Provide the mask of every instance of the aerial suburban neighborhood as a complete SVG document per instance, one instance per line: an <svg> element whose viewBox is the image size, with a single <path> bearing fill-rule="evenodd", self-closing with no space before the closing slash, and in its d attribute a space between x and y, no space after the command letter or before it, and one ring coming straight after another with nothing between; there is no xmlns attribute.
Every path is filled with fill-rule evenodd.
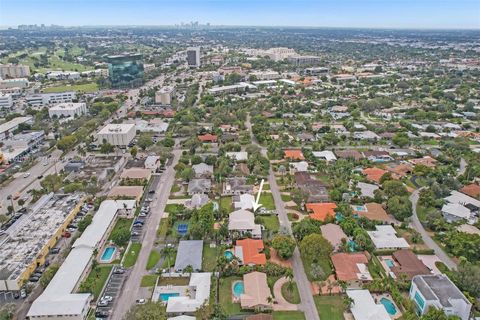
<svg viewBox="0 0 480 320"><path fill-rule="evenodd" d="M129 319L362 320L467 320L480 318L480 35L478 30L446 31L411 30L247 27L216 26L195 22L172 26L65 27L57 25L24 24L0 30L0 319L55 319Z"/></svg>

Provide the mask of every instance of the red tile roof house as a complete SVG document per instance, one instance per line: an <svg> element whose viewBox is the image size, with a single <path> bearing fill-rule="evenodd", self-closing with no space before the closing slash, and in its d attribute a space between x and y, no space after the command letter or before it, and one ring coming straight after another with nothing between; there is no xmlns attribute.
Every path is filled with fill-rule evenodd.
<svg viewBox="0 0 480 320"><path fill-rule="evenodd" d="M478 185L473 183L468 185L467 185L460 189L459 191L471 197L476 199L480 199L480 185Z"/></svg>
<svg viewBox="0 0 480 320"><path fill-rule="evenodd" d="M243 265L247 265L251 266L256 265L266 265L266 255L260 251L263 251L264 247L263 241L260 239L250 239L236 240L235 255L240 259Z"/></svg>
<svg viewBox="0 0 480 320"><path fill-rule="evenodd" d="M288 160L305 160L304 156L301 150L284 150L284 158Z"/></svg>
<svg viewBox="0 0 480 320"><path fill-rule="evenodd" d="M366 176L368 180L373 181L377 183L381 183L380 182L381 177L388 172L384 170L379 168L374 167L372 168L367 168L362 171Z"/></svg>
<svg viewBox="0 0 480 320"><path fill-rule="evenodd" d="M306 210L314 212L309 215L310 218L323 222L329 218L334 218L335 216L335 211L334 211L337 207L338 206L334 203L307 203L306 206Z"/></svg>
<svg viewBox="0 0 480 320"><path fill-rule="evenodd" d="M205 134L203 135L199 135L198 138L201 142L217 142L218 138L216 135L209 134Z"/></svg>
<svg viewBox="0 0 480 320"><path fill-rule="evenodd" d="M355 286L360 287L362 283L372 281L372 277L368 270L368 262L371 256L366 252L364 253L336 253L331 256L332 263L334 267L337 279L337 280L344 281L348 283L350 287Z"/></svg>

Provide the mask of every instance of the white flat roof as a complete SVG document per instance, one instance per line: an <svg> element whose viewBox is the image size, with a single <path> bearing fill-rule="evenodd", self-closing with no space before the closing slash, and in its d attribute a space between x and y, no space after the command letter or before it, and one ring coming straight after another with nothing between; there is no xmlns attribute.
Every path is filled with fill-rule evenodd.
<svg viewBox="0 0 480 320"><path fill-rule="evenodd" d="M193 295L192 293L193 298L185 296L174 297L170 297L168 300L166 309L167 313L173 313L194 312L203 304L208 301L210 295L211 277L212 273L192 273L190 279L189 286L195 288Z"/></svg>
<svg viewBox="0 0 480 320"><path fill-rule="evenodd" d="M135 129L135 124L108 124L100 130L97 134L123 134L129 132L130 130Z"/></svg>
<svg viewBox="0 0 480 320"><path fill-rule="evenodd" d="M31 116L27 116L25 117L17 117L7 122L0 125L0 133L3 133L19 125L20 124L24 123L33 119Z"/></svg>
<svg viewBox="0 0 480 320"><path fill-rule="evenodd" d="M376 225L376 231L367 231L374 244L377 249L398 248L408 248L410 247L408 243L404 238L396 236L396 231L392 226L388 225Z"/></svg>
<svg viewBox="0 0 480 320"><path fill-rule="evenodd" d="M351 306L351 311L355 319L356 320L390 320L390 317L385 308L382 304L376 304L373 298L368 290L347 290L347 295L354 300Z"/></svg>
<svg viewBox="0 0 480 320"><path fill-rule="evenodd" d="M82 107L86 105L85 103L59 103L49 108L49 110L53 111L74 110L75 110Z"/></svg>

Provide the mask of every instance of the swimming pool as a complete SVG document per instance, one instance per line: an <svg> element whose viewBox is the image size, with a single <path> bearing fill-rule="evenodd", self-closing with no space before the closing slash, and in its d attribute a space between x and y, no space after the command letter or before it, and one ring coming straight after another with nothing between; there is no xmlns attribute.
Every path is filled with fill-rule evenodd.
<svg viewBox="0 0 480 320"><path fill-rule="evenodd" d="M355 206L355 211L360 212L362 212L366 211L366 210L365 206Z"/></svg>
<svg viewBox="0 0 480 320"><path fill-rule="evenodd" d="M230 261L232 260L234 256L232 252L227 250L227 251L224 252L224 255L227 260Z"/></svg>
<svg viewBox="0 0 480 320"><path fill-rule="evenodd" d="M159 296L161 301L165 302L169 300L168 299L172 297L177 297L181 295L178 293L160 293Z"/></svg>
<svg viewBox="0 0 480 320"><path fill-rule="evenodd" d="M233 286L233 294L236 298L240 298L241 294L245 293L244 292L244 285L243 281L237 281Z"/></svg>
<svg viewBox="0 0 480 320"><path fill-rule="evenodd" d="M390 268L394 267L394 263L393 260L389 259L384 259L385 262L388 267Z"/></svg>
<svg viewBox="0 0 480 320"><path fill-rule="evenodd" d="M114 254L116 250L116 248L114 247L106 247L100 259L103 262L109 262L111 261Z"/></svg>
<svg viewBox="0 0 480 320"><path fill-rule="evenodd" d="M391 315L395 315L397 312L397 310L393 302L388 299L384 297L380 299L380 301L385 308L387 312Z"/></svg>

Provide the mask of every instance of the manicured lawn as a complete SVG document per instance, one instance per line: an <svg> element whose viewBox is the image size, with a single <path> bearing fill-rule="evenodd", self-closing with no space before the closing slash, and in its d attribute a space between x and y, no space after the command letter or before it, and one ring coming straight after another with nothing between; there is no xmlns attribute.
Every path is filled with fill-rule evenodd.
<svg viewBox="0 0 480 320"><path fill-rule="evenodd" d="M223 308L227 315L233 315L241 313L240 303L232 303L232 292L231 290L232 282L243 279L240 277L236 277L232 277L222 278L220 280L220 285L219 294L220 304Z"/></svg>
<svg viewBox="0 0 480 320"><path fill-rule="evenodd" d="M272 314L274 320L304 320L306 319L304 313L300 311L274 311Z"/></svg>
<svg viewBox="0 0 480 320"><path fill-rule="evenodd" d="M132 223L132 219L120 218L116 221L116 223L109 236L109 240L111 240L114 233L114 232L125 228L125 229L129 230Z"/></svg>
<svg viewBox="0 0 480 320"><path fill-rule="evenodd" d="M203 271L208 272L210 272L214 270L216 264L217 256L217 252L219 251L219 247L211 248L210 245L205 243L203 247L203 256L202 267Z"/></svg>
<svg viewBox="0 0 480 320"><path fill-rule="evenodd" d="M183 205L179 204L167 204L164 211L170 213L168 214L173 214L177 212L178 211L182 210L184 207Z"/></svg>
<svg viewBox="0 0 480 320"><path fill-rule="evenodd" d="M127 268L131 267L135 264L139 254L141 248L141 244L139 243L132 243L127 252L124 258L123 264L125 268Z"/></svg>
<svg viewBox="0 0 480 320"><path fill-rule="evenodd" d="M290 195L282 194L281 197L282 201L287 202L291 201L292 199Z"/></svg>
<svg viewBox="0 0 480 320"><path fill-rule="evenodd" d="M267 216L261 216L262 222L266 229L273 231L278 231L280 226L279 220L278 220L277 216L273 215Z"/></svg>
<svg viewBox="0 0 480 320"><path fill-rule="evenodd" d="M80 284L79 291L83 293L89 292L94 295L94 300L96 300L104 286L107 279L113 266L109 265L104 266L98 266L90 272L87 278Z"/></svg>
<svg viewBox="0 0 480 320"><path fill-rule="evenodd" d="M329 257L319 257L318 262L314 263L308 259L307 259L303 256L302 255L302 259L305 271L307 276L310 281L321 280L325 280L331 273L332 275L332 268L330 264L330 260ZM312 265L317 265L321 267L324 273L324 276L319 279L314 279L311 272L312 272Z"/></svg>
<svg viewBox="0 0 480 320"><path fill-rule="evenodd" d="M163 218L160 220L160 224L159 227L157 231L157 234L158 238L163 239L166 237L168 229L168 220L167 218Z"/></svg>
<svg viewBox="0 0 480 320"><path fill-rule="evenodd" d="M264 207L269 210L275 210L275 206L273 197L271 193L262 193L260 197L260 201L259 201L263 206Z"/></svg>
<svg viewBox="0 0 480 320"><path fill-rule="evenodd" d="M181 187L176 184L174 184L171 189L171 193L175 193L180 191L181 189Z"/></svg>
<svg viewBox="0 0 480 320"><path fill-rule="evenodd" d="M232 209L232 197L222 197L220 200L220 207L224 210L229 213Z"/></svg>
<svg viewBox="0 0 480 320"><path fill-rule="evenodd" d="M285 299L289 302L295 304L299 304L301 301L296 283L294 281L291 290L289 290L289 285L290 284L286 283L282 286L282 294Z"/></svg>
<svg viewBox="0 0 480 320"><path fill-rule="evenodd" d="M189 284L189 277L161 277L159 280L159 284L160 286L169 285L180 286Z"/></svg>
<svg viewBox="0 0 480 320"><path fill-rule="evenodd" d="M44 93L65 92L68 91L79 91L87 93L95 92L99 90L97 83L93 82L93 83L80 84L74 85L67 85L51 87L48 87L43 90Z"/></svg>
<svg viewBox="0 0 480 320"><path fill-rule="evenodd" d="M150 253L147 263L146 268L148 270L150 270L155 267L155 266L158 262L159 261L161 256L159 252L155 250L152 250Z"/></svg>
<svg viewBox="0 0 480 320"><path fill-rule="evenodd" d="M156 275L146 275L142 277L141 283L141 287L151 287L155 286L158 276Z"/></svg>
<svg viewBox="0 0 480 320"><path fill-rule="evenodd" d="M319 315L321 319L338 320L343 320L344 305L343 304L343 296L314 296L315 305L316 305Z"/></svg>

